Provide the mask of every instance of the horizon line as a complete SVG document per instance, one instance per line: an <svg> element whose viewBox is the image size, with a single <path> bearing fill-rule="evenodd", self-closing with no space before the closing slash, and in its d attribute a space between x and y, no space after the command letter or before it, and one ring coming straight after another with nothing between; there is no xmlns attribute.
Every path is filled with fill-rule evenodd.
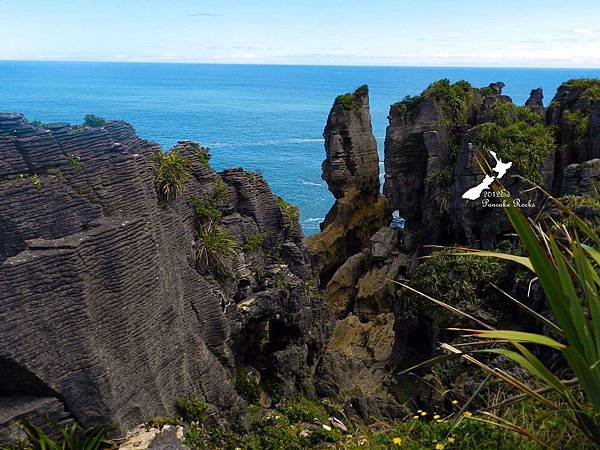
<svg viewBox="0 0 600 450"><path fill-rule="evenodd" d="M64 60L58 59L54 60L42 59L4 59L0 58L0 63L29 63L33 62L38 63L73 63L116 64L160 64L183 65L208 65L253 66L272 66L325 67L360 67L383 68L464 68L487 69L535 69L558 70L596 70L600 71L600 66L595 67L573 66L507 66L501 65L497 66L481 65L440 65L434 64L428 65L376 64L316 64L294 63L267 63L245 62L211 62L189 61L141 61L111 60Z"/></svg>

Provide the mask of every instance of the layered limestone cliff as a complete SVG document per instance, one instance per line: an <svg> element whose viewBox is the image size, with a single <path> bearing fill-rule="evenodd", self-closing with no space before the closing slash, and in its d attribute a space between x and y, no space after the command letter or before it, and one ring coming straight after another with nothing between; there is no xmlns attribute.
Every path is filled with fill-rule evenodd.
<svg viewBox="0 0 600 450"><path fill-rule="evenodd" d="M321 279L326 281L325 295L338 320L327 351L319 368L318 389L322 394L347 401L366 415L394 416L402 411L401 405L409 400L424 405L437 401L431 386L401 374L402 370L433 355L438 341L447 337L443 328L456 324L455 319L432 308L390 279L427 289L441 276L448 287L438 294L447 295L462 309L492 324L508 313L497 306L502 301L489 292L482 293L492 280L518 297L527 296L527 283L516 280L514 270L496 266L474 267L472 262L436 258L419 270L426 260L419 257L432 253L427 245L458 245L485 249L516 245L502 208L489 205L503 200L484 194L476 202L462 198L465 192L481 183L486 172L502 183L505 189L518 199L525 214L535 216L544 209L543 194L531 188L535 182L549 190L558 183L560 195L597 195L598 167L594 147L600 133L594 127L598 101L590 100L596 85L590 81L568 82L569 88L562 86L547 113L544 106L542 89L534 89L524 106L516 106L502 91L504 84L499 82L478 90L466 82L451 83L443 80L434 83L419 96L409 97L391 106L385 144L385 203L375 204L389 220L391 211L398 210L406 220L405 229L398 230L385 226L373 231L368 241L360 240L361 250L351 255L341 252L337 256L346 259L336 270L321 266ZM534 287L530 303L544 310L544 299ZM468 383L457 383L455 398L467 397ZM511 164L505 171L493 172L498 162ZM557 112L572 108L581 120L576 125L573 114ZM373 203L358 205L371 215ZM576 209L591 218L590 206ZM324 178L328 179L328 166L324 164ZM568 131L579 126L578 136ZM318 235L310 239L319 243L322 238ZM489 303L482 306L480 298L487 298ZM365 127L355 122L356 132ZM573 85L586 87L573 92ZM326 141L326 151L329 160L330 150ZM331 114L337 114L336 101ZM566 166L564 161L580 163ZM525 319L522 324L526 328L530 323ZM373 193L379 185L372 183Z"/></svg>
<svg viewBox="0 0 600 450"><path fill-rule="evenodd" d="M324 132L326 157L322 174L336 200L319 233L304 240L293 208L274 196L260 175L233 168L216 174L210 167L206 150L191 142L180 142L172 151L185 160L186 181L176 195L165 195L157 184L160 146L139 138L128 124L114 120L94 128L60 124L32 125L20 114L0 114L0 317L0 442L18 439L20 417L42 425L53 422L50 432L75 421L85 426L113 422L121 432L155 416L173 415L175 399L189 397L206 401L208 422L230 428L245 429L247 403L235 389L237 372L261 381L259 404L272 407L266 386L275 386L279 396L318 395L343 404L346 416L404 418L408 403L444 410L447 397L435 393L451 390L453 398L467 400L478 384L451 366L452 385L422 369L414 376L403 374L403 370L432 356L456 319L431 307L392 280L427 289L435 288L462 309L492 324L508 319L526 330L533 324L497 307L501 302L485 289L492 281L520 298L529 294L529 280L500 265L473 266L471 262L434 256L427 244L515 248L517 244L501 209L463 198L462 194L483 181L485 169L525 204L523 211L531 216L546 212L540 192L529 191L529 179L571 202L579 215L596 220L600 161L599 84L589 80L573 80L563 84L546 112L541 89L534 89L524 106L514 105L499 82L478 90L465 82L441 80L421 94L391 105L385 143L385 197L380 194L378 152L371 128L367 87L335 99ZM235 242L224 263L208 263L206 233L215 229ZM544 297L534 283L531 287L530 307L544 312ZM404 230L388 227L394 209L407 220ZM503 163L512 162L506 173L489 171L497 164L491 150Z"/></svg>
<svg viewBox="0 0 600 450"><path fill-rule="evenodd" d="M329 114L324 132L326 158L322 166L322 176L336 200L321 226L321 232L306 239L307 246L319 270L322 287L326 284L332 275L346 259L359 252L368 241L372 233L383 224L385 218L383 214L383 199L380 194L379 183L379 160L376 142L372 132L368 93L368 87L362 86L353 93L337 97Z"/></svg>
<svg viewBox="0 0 600 450"><path fill-rule="evenodd" d="M182 142L174 149L189 162L187 183L173 200L159 194L155 181L157 144L140 139L129 124L113 120L98 128L72 127L66 124L31 125L19 114L0 114L0 419L0 441L15 435L15 421L21 417L36 418L39 408L52 408L58 423L73 419L85 426L115 422L121 431L156 416L173 415L175 399L190 396L208 402L210 416L226 426L243 428L246 403L234 390L235 366L250 366L259 374L280 384L284 392L304 390L310 395L316 364L328 338L329 313L310 287L314 286L299 224L284 213L261 176L236 169L216 174L207 163L204 149L190 142ZM194 250L200 244L198 205L206 207L218 192L221 202L218 208L219 228L226 230L237 245L226 275L210 269L199 271Z"/></svg>

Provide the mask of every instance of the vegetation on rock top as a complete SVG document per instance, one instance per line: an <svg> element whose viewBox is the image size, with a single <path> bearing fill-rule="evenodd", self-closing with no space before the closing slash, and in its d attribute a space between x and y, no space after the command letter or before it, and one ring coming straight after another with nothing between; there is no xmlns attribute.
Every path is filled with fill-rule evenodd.
<svg viewBox="0 0 600 450"><path fill-rule="evenodd" d="M291 227L295 227L299 224L300 216L299 208L297 206L293 205L285 200L281 196L276 196L277 205L278 205L281 211L288 219Z"/></svg>
<svg viewBox="0 0 600 450"><path fill-rule="evenodd" d="M179 150L172 150L166 153L157 150L152 156L152 160L156 163L155 182L158 191L165 199L170 200L175 199L178 194L185 186L189 180L189 174L192 164L190 160L182 155Z"/></svg>
<svg viewBox="0 0 600 450"><path fill-rule="evenodd" d="M97 116L93 114L88 114L84 117L84 121L83 125L87 127L95 128L105 126L107 122L104 118Z"/></svg>

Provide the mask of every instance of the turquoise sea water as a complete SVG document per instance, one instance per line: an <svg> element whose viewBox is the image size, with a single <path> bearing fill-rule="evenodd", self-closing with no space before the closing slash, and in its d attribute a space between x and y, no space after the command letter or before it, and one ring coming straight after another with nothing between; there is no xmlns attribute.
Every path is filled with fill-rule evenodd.
<svg viewBox="0 0 600 450"><path fill-rule="evenodd" d="M479 87L500 80L506 84L505 93L518 103L524 103L532 88L543 87L548 105L559 84L564 80L581 77L600 77L600 70L574 69L536 69L373 67L286 66L103 63L0 62L0 112L23 112L30 120L80 122L87 113L129 121L143 138L154 140L167 149L179 140L191 139L211 148L214 168L239 167L260 171L270 184L274 192L300 207L305 234L314 233L334 200L321 178L321 163L324 157L322 133L330 106L335 96L367 83L370 88L373 127L381 155L389 105L408 95L417 95L434 80L448 78L453 81L464 79Z"/></svg>

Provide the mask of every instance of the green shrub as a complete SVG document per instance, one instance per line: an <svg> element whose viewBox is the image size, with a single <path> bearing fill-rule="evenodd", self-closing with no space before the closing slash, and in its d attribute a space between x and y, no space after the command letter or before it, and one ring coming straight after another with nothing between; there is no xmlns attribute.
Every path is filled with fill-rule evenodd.
<svg viewBox="0 0 600 450"><path fill-rule="evenodd" d="M583 97L593 101L600 100L600 79L573 79L566 82L569 87L573 89L584 89Z"/></svg>
<svg viewBox="0 0 600 450"><path fill-rule="evenodd" d="M211 157L209 148L202 147L202 146L196 143L190 143L190 145L194 148L199 160L202 165L206 167L210 167L209 161Z"/></svg>
<svg viewBox="0 0 600 450"><path fill-rule="evenodd" d="M205 200L193 194L188 200L188 204L193 208L194 213L194 217L196 220L198 225L202 224L208 221L213 221L218 223L222 217L222 213L219 208L214 205L214 201L212 196Z"/></svg>
<svg viewBox="0 0 600 450"><path fill-rule="evenodd" d="M275 280L275 285L278 289L287 290L289 287L289 282L286 276L282 274L278 274Z"/></svg>
<svg viewBox="0 0 600 450"><path fill-rule="evenodd" d="M29 181L32 186L37 190L40 191L41 189L42 188L40 179L38 175L37 174L33 174L29 176Z"/></svg>
<svg viewBox="0 0 600 450"><path fill-rule="evenodd" d="M300 217L299 208L285 201L282 197L276 196L276 200L279 207L282 213L286 215L290 223L290 226L294 227L299 224Z"/></svg>
<svg viewBox="0 0 600 450"><path fill-rule="evenodd" d="M65 156L71 166L72 170L79 170L81 169L81 165L80 158L79 156L72 153L69 153Z"/></svg>
<svg viewBox="0 0 600 450"><path fill-rule="evenodd" d="M339 105L344 111L357 111L360 109L360 105L355 101L353 94L347 93L348 94L339 95L335 100L335 104Z"/></svg>
<svg viewBox="0 0 600 450"><path fill-rule="evenodd" d="M217 426L210 427L202 426L191 426L186 428L186 432L183 439L183 444L193 450L206 450L225 449L229 450L242 449L248 449L247 441L243 435L225 430Z"/></svg>
<svg viewBox="0 0 600 450"><path fill-rule="evenodd" d="M486 149L495 151L503 161L512 161L520 174L534 182L540 182L542 178L541 170L544 160L555 148L555 143L552 131L540 123L531 125L523 121L519 121L507 126L504 126L489 122L480 126L477 138L477 143Z"/></svg>
<svg viewBox="0 0 600 450"><path fill-rule="evenodd" d="M45 432L26 421L21 421L20 423L24 430L30 445L33 450L98 450L110 448L114 448L114 443L105 438L110 428L106 426L94 427L82 430L75 424L62 430L62 442L57 442L49 437Z"/></svg>
<svg viewBox="0 0 600 450"><path fill-rule="evenodd" d="M189 180L189 171L191 167L191 161L180 154L179 150L172 150L164 154L157 150L152 156L152 160L156 163L155 182L158 192L168 200L176 198L178 192L182 190Z"/></svg>
<svg viewBox="0 0 600 450"><path fill-rule="evenodd" d="M105 119L100 117L93 114L89 114L84 117L84 121L83 125L87 127L93 127L91 128L101 127L105 126L107 122L106 121Z"/></svg>
<svg viewBox="0 0 600 450"><path fill-rule="evenodd" d="M565 121L573 130L576 143L583 143L588 135L588 133L590 122L590 115L584 111L580 110L573 111L571 110L565 110L563 114L563 118Z"/></svg>
<svg viewBox="0 0 600 450"><path fill-rule="evenodd" d="M203 166L208 167L210 167L209 160L209 155L207 151L203 149L199 150L198 150L197 154L200 162Z"/></svg>
<svg viewBox="0 0 600 450"><path fill-rule="evenodd" d="M290 422L297 423L305 422L308 423L314 423L316 419L323 423L327 423L329 415L325 407L320 402L308 399L302 395L297 394L284 401L280 409L282 413L286 415Z"/></svg>
<svg viewBox="0 0 600 450"><path fill-rule="evenodd" d="M360 111L360 104L356 100L356 96L361 96L368 95L369 89L366 84L359 87L352 93L348 93L337 96L334 103L338 105L345 111Z"/></svg>
<svg viewBox="0 0 600 450"><path fill-rule="evenodd" d="M510 387L521 392L523 398L531 399L565 421L577 427L578 431L596 446L600 444L600 349L600 280L598 274L600 263L600 237L597 232L559 201L550 196L549 200L569 217L569 223L561 230L555 231L531 222L521 211L510 202L504 210L518 235L527 257L510 253L469 251L470 256L513 261L530 271L543 290L552 320L528 308L522 307L536 321L544 325L545 335L516 331L511 329L499 330L491 328L476 330L468 330L469 337L474 340L461 346L464 350L460 350L447 343L444 348L474 364ZM519 366L529 376L508 376L478 359L471 352L469 345L476 346L477 352L503 356ZM547 350L561 355L571 371L566 376L572 380L564 380L565 372L553 366L546 366L529 348L540 345ZM489 340L490 346L482 349L479 340ZM499 421L497 426L507 426L507 421ZM537 390L533 391L531 386L535 381Z"/></svg>
<svg viewBox="0 0 600 450"><path fill-rule="evenodd" d="M215 180L215 185L213 193L213 199L216 206L222 207L226 205L229 199L229 190L228 186L222 179L218 174Z"/></svg>
<svg viewBox="0 0 600 450"><path fill-rule="evenodd" d="M244 252L251 252L260 249L263 245L266 237L264 233L258 232L248 237L244 243L242 247Z"/></svg>
<svg viewBox="0 0 600 450"><path fill-rule="evenodd" d="M360 86L355 90L354 94L358 96L361 96L368 95L369 91L368 85L365 84Z"/></svg>
<svg viewBox="0 0 600 450"><path fill-rule="evenodd" d="M261 392L259 384L250 372L242 368L237 368L235 375L235 388L238 394L250 404L255 404L259 401Z"/></svg>
<svg viewBox="0 0 600 450"><path fill-rule="evenodd" d="M473 88L471 84L463 80L457 82L453 84L447 79L443 79L432 83L424 92L422 96L435 99L442 103L442 107L447 115L447 125L452 128L465 126L468 118L467 114L472 104L477 97L477 89Z"/></svg>
<svg viewBox="0 0 600 450"><path fill-rule="evenodd" d="M490 282L498 282L503 273L504 266L496 260L479 258L472 256L455 256L452 249L433 251L417 268L413 277L415 290L416 289L455 307L465 301L474 306L481 306L490 291ZM408 295L411 300L407 313L411 313L413 304L419 310L433 311L432 307L421 299ZM435 309L437 316L441 315L443 311Z"/></svg>
<svg viewBox="0 0 600 450"><path fill-rule="evenodd" d="M193 250L196 267L203 272L210 271L218 275L228 274L231 270L229 265L236 254L237 243L231 236L228 230L219 226L215 221L209 221L197 229L197 237L193 246Z"/></svg>
<svg viewBox="0 0 600 450"><path fill-rule="evenodd" d="M466 128L469 124L469 112L471 108L479 105L482 101L482 97L478 90L472 87L471 84L465 81L459 81L453 84L447 79L443 79L433 83L425 90L421 96L423 98L428 98L437 100L444 112L445 117L443 123L449 132L449 146L451 159L455 160Z"/></svg>
<svg viewBox="0 0 600 450"><path fill-rule="evenodd" d="M201 422L205 420L206 416L206 411L208 404L198 399L188 398L181 398L176 400L175 404L175 408L177 413L184 421L189 422Z"/></svg>
<svg viewBox="0 0 600 450"><path fill-rule="evenodd" d="M51 168L47 170L49 174L55 176L58 180L59 182L63 183L65 182L65 178L64 175L60 169L55 168Z"/></svg>
<svg viewBox="0 0 600 450"><path fill-rule="evenodd" d="M449 206L452 199L451 191L453 180L453 171L451 167L445 167L433 173L426 179L430 190L430 195L431 201L438 205L438 213L441 214L448 212Z"/></svg>
<svg viewBox="0 0 600 450"><path fill-rule="evenodd" d="M503 100L497 100L490 108L488 112L490 121L500 126L505 127L509 126L517 122L524 122L530 125L534 125L539 123L543 123L542 117L527 106L518 106L509 101Z"/></svg>
<svg viewBox="0 0 600 450"><path fill-rule="evenodd" d="M46 124L39 120L32 120L34 121L29 121L29 124L32 126L39 128L45 128Z"/></svg>

